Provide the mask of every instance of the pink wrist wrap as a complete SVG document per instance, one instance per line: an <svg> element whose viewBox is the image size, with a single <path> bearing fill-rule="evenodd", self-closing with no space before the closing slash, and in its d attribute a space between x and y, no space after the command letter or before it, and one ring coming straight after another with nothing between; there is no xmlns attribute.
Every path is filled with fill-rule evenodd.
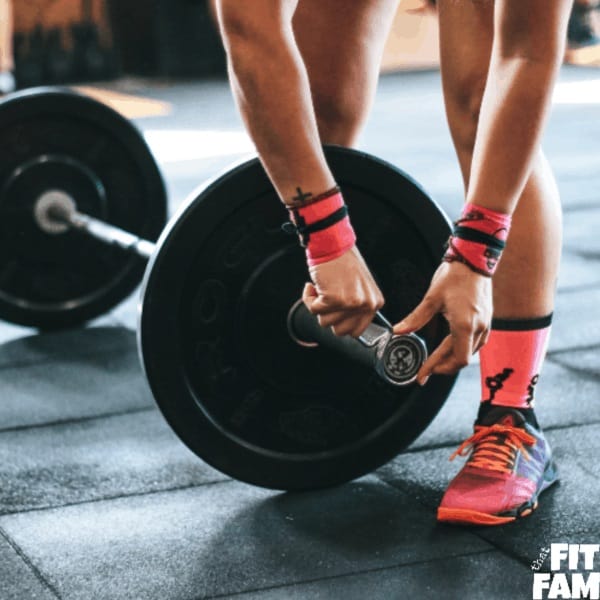
<svg viewBox="0 0 600 600"><path fill-rule="evenodd" d="M443 260L447 262L460 261L476 272L485 276L491 277L495 271L505 245L511 222L511 216L469 203L465 205L460 219L456 222L453 233L448 242L448 246Z"/></svg>
<svg viewBox="0 0 600 600"><path fill-rule="evenodd" d="M307 261L309 266L314 266L336 259L353 247L356 241L356 237L348 216L342 195L338 190L328 196L306 206L290 209L290 214L296 232L299 236L301 244L306 250Z"/></svg>

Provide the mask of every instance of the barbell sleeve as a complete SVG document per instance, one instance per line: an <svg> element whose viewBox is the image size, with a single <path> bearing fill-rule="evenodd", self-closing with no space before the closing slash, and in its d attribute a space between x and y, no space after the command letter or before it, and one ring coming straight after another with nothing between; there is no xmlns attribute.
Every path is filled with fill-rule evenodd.
<svg viewBox="0 0 600 600"><path fill-rule="evenodd" d="M409 385L415 381L419 369L427 357L427 349L423 340L415 334L401 335L394 335L387 321L382 316L378 318L386 325L384 326L372 322L358 339L348 336L336 336L330 328L321 327L316 317L309 312L303 302L299 300L293 305L288 314L288 330L292 338L299 344L306 347L322 346L346 356L355 362L374 370L387 383L397 386Z"/></svg>

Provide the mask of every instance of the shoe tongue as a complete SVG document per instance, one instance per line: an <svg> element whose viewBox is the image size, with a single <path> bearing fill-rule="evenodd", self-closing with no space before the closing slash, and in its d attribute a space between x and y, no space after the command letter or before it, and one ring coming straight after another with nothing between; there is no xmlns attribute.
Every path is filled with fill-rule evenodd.
<svg viewBox="0 0 600 600"><path fill-rule="evenodd" d="M481 420L476 423L479 425L489 426L495 424L516 427L524 427L525 419L523 415L516 409L499 406L492 406Z"/></svg>

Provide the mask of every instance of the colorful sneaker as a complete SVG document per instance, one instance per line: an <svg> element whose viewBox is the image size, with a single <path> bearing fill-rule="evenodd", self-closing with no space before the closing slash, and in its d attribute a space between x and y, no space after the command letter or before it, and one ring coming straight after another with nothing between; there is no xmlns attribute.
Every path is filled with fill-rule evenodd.
<svg viewBox="0 0 600 600"><path fill-rule="evenodd" d="M549 446L541 430L528 423L522 413L517 409L499 406L491 406L487 413L475 423L475 433L462 443L449 459L470 454L465 465L449 485L438 509L437 517L439 521L462 524L495 525L507 523L526 516L537 508L539 494L557 481L558 477Z"/></svg>

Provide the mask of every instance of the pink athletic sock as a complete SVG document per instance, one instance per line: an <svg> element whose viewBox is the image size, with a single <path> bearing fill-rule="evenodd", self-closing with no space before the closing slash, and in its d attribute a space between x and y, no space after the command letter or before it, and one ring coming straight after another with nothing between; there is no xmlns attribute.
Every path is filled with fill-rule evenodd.
<svg viewBox="0 0 600 600"><path fill-rule="evenodd" d="M537 383L547 348L551 326L552 314L542 318L518 320L494 319L492 323L492 330L486 344L480 352L480 367L482 396L480 401L492 404L524 409L533 407L535 386Z"/></svg>

